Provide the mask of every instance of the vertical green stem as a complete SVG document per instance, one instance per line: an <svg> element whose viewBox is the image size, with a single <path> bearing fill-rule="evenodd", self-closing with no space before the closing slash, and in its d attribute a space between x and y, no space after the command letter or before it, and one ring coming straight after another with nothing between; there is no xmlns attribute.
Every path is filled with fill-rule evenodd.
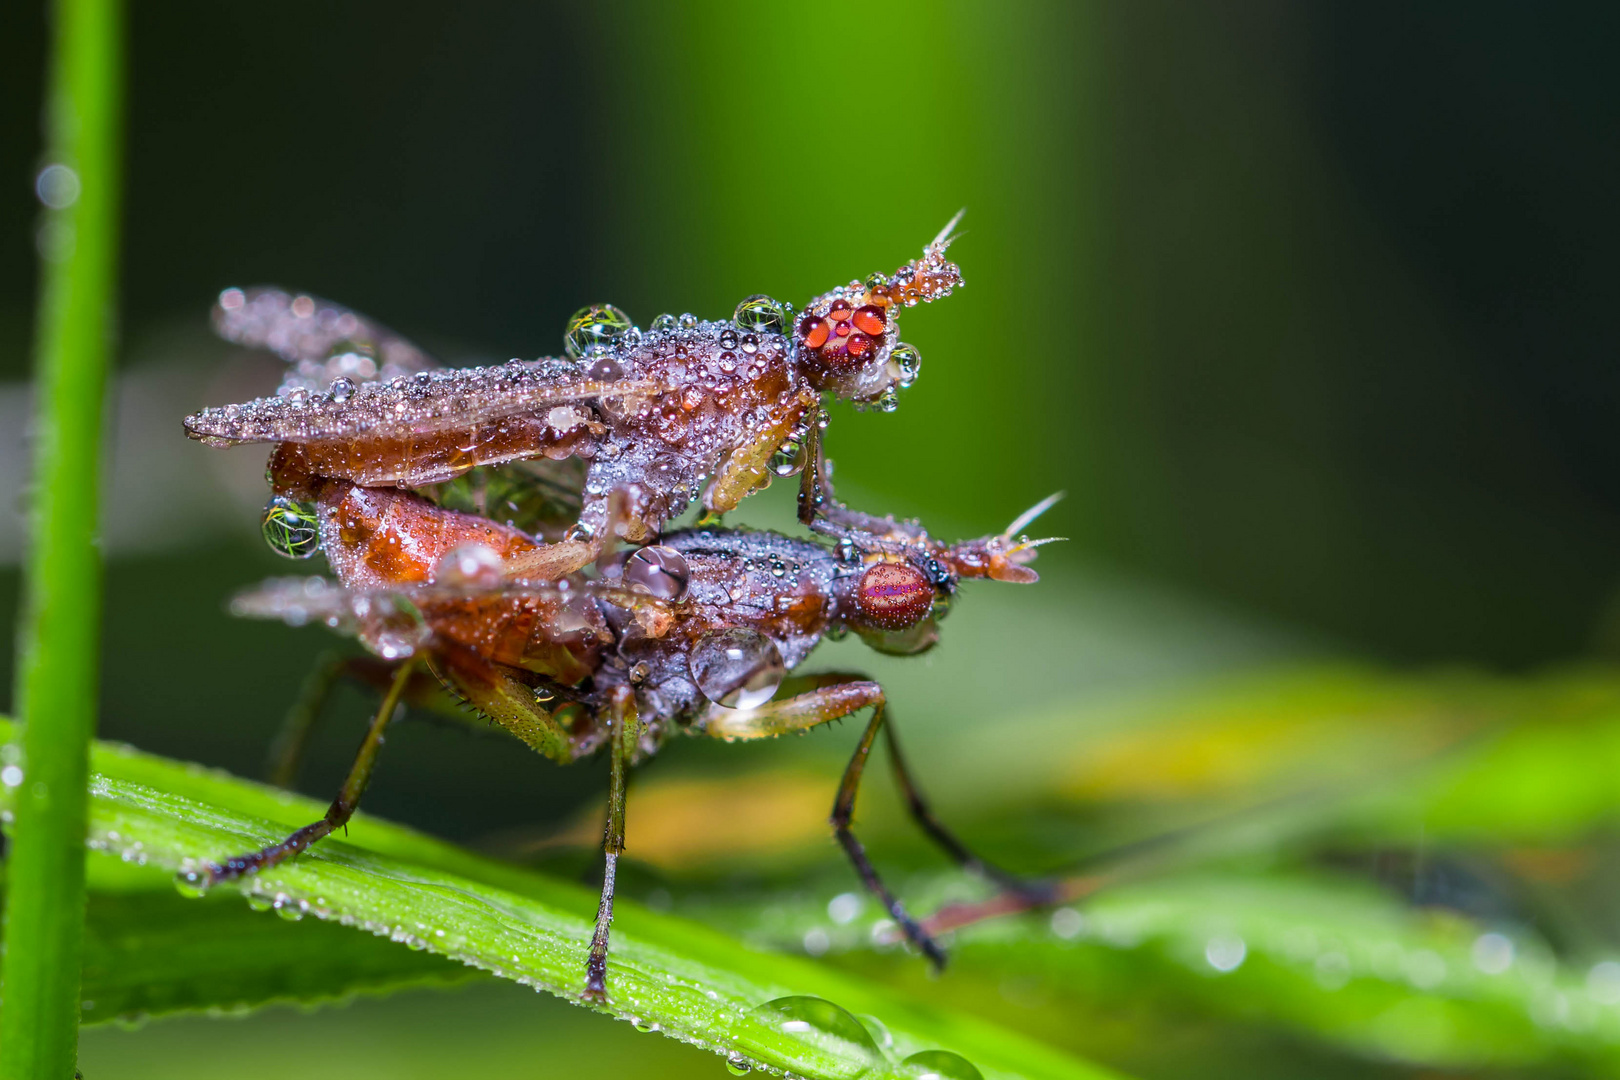
<svg viewBox="0 0 1620 1080"><path fill-rule="evenodd" d="M23 777L11 836L4 955L0 962L0 1078L73 1077L76 1052L84 889L83 872L89 742L94 732L98 685L101 567L96 537L105 374L114 319L119 171L122 19L120 0L56 0L53 51L46 114L48 163L65 167L43 175L39 190L48 207L41 237L42 271L36 359L37 419L27 603L21 625L16 705L23 724Z"/></svg>

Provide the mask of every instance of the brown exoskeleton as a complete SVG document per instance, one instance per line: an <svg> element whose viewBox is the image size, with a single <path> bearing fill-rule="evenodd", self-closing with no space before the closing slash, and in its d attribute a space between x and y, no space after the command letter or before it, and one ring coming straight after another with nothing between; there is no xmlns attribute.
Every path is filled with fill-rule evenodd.
<svg viewBox="0 0 1620 1080"><path fill-rule="evenodd" d="M319 537L340 582L296 578L272 581L237 598L232 609L238 615L322 623L357 637L375 656L345 663L342 668L386 689L349 776L325 817L266 849L184 871L192 887L236 879L292 857L347 822L367 784L384 732L402 701L429 702L444 691L559 764L607 747L611 760L604 882L587 966L586 997L602 1000L617 860L625 844L625 772L677 733L741 741L803 731L871 706L873 713L839 786L830 820L843 850L910 940L937 964L944 954L882 882L850 828L858 787L877 734L885 732L895 775L920 826L959 862L1011 881L969 854L931 815L899 755L881 686L857 674L827 673L785 679L828 633L852 629L880 650L911 653L933 644L935 616L965 577L1034 581L1026 564L1038 543L1001 535L947 546L917 527L852 514L836 551L816 541L747 530L694 528L666 534L658 544L606 555L596 578L577 573L555 581L524 581L506 572L538 543L517 529L433 505L415 493L324 479L317 489ZM312 702L300 712L307 724L318 706Z"/></svg>
<svg viewBox="0 0 1620 1080"><path fill-rule="evenodd" d="M478 368L439 369L415 346L357 315L312 298L271 290L226 290L215 311L216 328L231 341L270 349L294 365L277 396L205 410L185 419L187 434L212 445L274 443L269 472L274 497L266 514L294 528L324 479L347 480L366 487L416 488L452 480L478 467L541 459L586 459L578 519L568 532L510 562L508 573L527 579L558 580L596 560L607 543L610 501L621 506L612 526L622 540L647 543L694 498L712 515L726 513L773 476L794 475L817 453L823 393L888 410L919 371L918 352L897 340L899 309L947 295L962 281L957 266L945 258L954 218L913 264L826 292L798 312L763 295L746 298L726 322L661 315L645 333L612 305L595 305L574 315L564 336L567 356ZM815 500L807 498L800 517L808 524Z"/></svg>

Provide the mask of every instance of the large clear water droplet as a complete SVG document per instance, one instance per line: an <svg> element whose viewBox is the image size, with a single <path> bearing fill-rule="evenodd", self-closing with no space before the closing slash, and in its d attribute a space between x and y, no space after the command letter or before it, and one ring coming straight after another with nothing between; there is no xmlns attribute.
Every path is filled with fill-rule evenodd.
<svg viewBox="0 0 1620 1080"><path fill-rule="evenodd" d="M752 1069L752 1064L747 1058L735 1053L727 1057L726 1064L727 1071L734 1076L746 1076Z"/></svg>
<svg viewBox="0 0 1620 1080"><path fill-rule="evenodd" d="M919 352L914 346L904 343L899 343L891 351L889 361L895 368L895 379L902 388L910 387L915 381L920 373L921 356Z"/></svg>
<svg viewBox="0 0 1620 1080"><path fill-rule="evenodd" d="M750 629L735 628L711 632L700 637L689 658L689 668L698 688L712 701L724 706L741 709L754 708L770 700L785 677L785 666L778 648L770 638Z"/></svg>
<svg viewBox="0 0 1620 1080"><path fill-rule="evenodd" d="M408 658L429 640L431 632L416 605L402 595L389 594L374 598L357 632L357 637L365 647L383 659L398 660Z"/></svg>
<svg viewBox="0 0 1620 1080"><path fill-rule="evenodd" d="M662 313L655 318L651 324L651 329L655 331L667 331L675 329L677 325L676 317L672 314L668 313Z"/></svg>
<svg viewBox="0 0 1620 1080"><path fill-rule="evenodd" d="M332 380L329 386L328 393L332 401L336 403L346 402L354 394L356 386L353 380L345 376L338 376Z"/></svg>
<svg viewBox="0 0 1620 1080"><path fill-rule="evenodd" d="M564 350L569 357L579 359L594 347L610 348L629 339L635 330L634 324L622 310L610 304L595 304L579 310L568 320L564 336Z"/></svg>
<svg viewBox="0 0 1620 1080"><path fill-rule="evenodd" d="M654 597L671 602L679 601L686 593L690 575L687 561L680 552L667 546L655 545L639 549L627 559L621 578L626 584L643 589Z"/></svg>
<svg viewBox="0 0 1620 1080"><path fill-rule="evenodd" d="M436 566L432 580L435 585L451 588L480 589L491 588L499 584L501 578L502 560L496 551L484 544L470 543L458 547L446 554Z"/></svg>
<svg viewBox="0 0 1620 1080"><path fill-rule="evenodd" d="M273 497L266 506L262 520L262 532L265 540L272 550L286 558L301 559L312 557L319 549L320 541L315 505L278 495Z"/></svg>
<svg viewBox="0 0 1620 1080"><path fill-rule="evenodd" d="M851 1014L831 1001L811 996L793 996L775 999L753 1010L754 1016L794 1039L805 1048L791 1068L795 1073L844 1078L861 1077L887 1063L864 1025Z"/></svg>
<svg viewBox="0 0 1620 1080"><path fill-rule="evenodd" d="M770 472L779 477L790 477L798 474L803 470L807 459L805 438L799 433L795 432L787 437L773 454L769 464Z"/></svg>
<svg viewBox="0 0 1620 1080"><path fill-rule="evenodd" d="M781 304L772 298L762 294L755 294L742 301L736 308L733 319L734 323L745 330L772 333L782 333L786 324L786 316Z"/></svg>
<svg viewBox="0 0 1620 1080"><path fill-rule="evenodd" d="M981 1071L964 1057L951 1051L935 1049L918 1052L906 1058L902 1064L902 1074L920 1080L984 1080Z"/></svg>

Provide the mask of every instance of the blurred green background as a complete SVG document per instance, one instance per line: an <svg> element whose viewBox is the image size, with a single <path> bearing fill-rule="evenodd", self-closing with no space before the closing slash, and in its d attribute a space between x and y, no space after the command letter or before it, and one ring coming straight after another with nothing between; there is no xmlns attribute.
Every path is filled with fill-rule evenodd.
<svg viewBox="0 0 1620 1080"><path fill-rule="evenodd" d="M1070 493L1042 527L1073 539L1042 551L1040 586L974 589L952 617L937 657L879 665L850 645L836 656L883 674L921 764L949 765L948 732L1004 728L1010 756L1041 754L1013 718L1162 694L1218 676L1316 657L1519 673L1620 651L1620 370L1617 353L1620 8L1596 4L1537 9L1502 3L678 5L176 4L132 7L121 381L110 515L103 736L254 775L277 720L324 641L318 632L229 622L221 606L233 588L285 569L256 538L257 454L218 455L182 438L178 420L195 406L269 391L276 376L209 339L205 312L220 287L269 281L309 290L375 316L458 364L555 353L570 311L609 298L644 325L662 310L718 317L756 290L798 302L839 282L899 265L964 204L963 291L906 319L925 369L894 415L837 411L828 437L844 493L860 506L922 516L939 535L987 533L1052 489ZM25 4L0 44L0 497L0 627L14 621L34 265L43 21ZM470 843L572 820L599 796L601 763L561 772L497 741L410 727L393 740L367 808ZM510 987L495 999L410 997L323 1016L253 1020L308 1046L381 1039L437 1007L531 1023ZM180 1021L87 1036L86 1072L105 1054L178 1076L185 1047L240 1038L240 1028ZM670 775L725 775L802 757L829 791L852 730L762 752L671 747ZM980 831L1053 866L1100 844L1042 820L1033 796L1011 824ZM364 701L343 696L302 786L323 794L342 776ZM558 1038L626 1053L609 1025L536 1002ZM669 1062L583 1055L575 1073L719 1067L661 1045ZM786 502L773 491L742 519L786 526ZM532 1045L517 1040L488 1066L521 1076ZM1144 1062L1113 1045L1114 1061L1175 1076L1184 1059ZM382 1075L450 1075L420 1056ZM363 1055L326 1059L334 1075L357 1075ZM10 639L0 649L0 686L10 686Z"/></svg>

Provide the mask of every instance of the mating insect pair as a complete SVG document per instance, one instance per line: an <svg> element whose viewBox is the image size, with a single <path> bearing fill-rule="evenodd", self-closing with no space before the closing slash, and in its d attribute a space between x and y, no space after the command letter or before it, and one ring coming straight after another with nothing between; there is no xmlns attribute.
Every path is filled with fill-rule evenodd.
<svg viewBox="0 0 1620 1080"><path fill-rule="evenodd" d="M761 300L744 301L735 324L680 325L600 349L602 317L588 313L571 323L568 342L580 358L464 371L435 370L415 347L350 313L280 293L224 294L219 318L228 337L270 346L295 365L280 399L201 413L187 427L212 439L275 441L265 536L286 555L326 554L339 581L275 581L236 600L237 614L324 623L354 635L379 659L350 661L335 669L381 685L385 694L348 779L324 818L271 847L189 872L200 886L239 877L293 856L346 822L367 783L384 730L402 701L431 706L455 700L562 764L606 747L612 761L603 892L587 967L586 995L602 997L617 856L623 850L625 771L676 732L739 740L801 731L871 706L873 714L841 783L831 819L837 839L909 938L937 963L943 954L884 886L849 827L859 781L878 733L886 730L896 775L921 826L958 859L982 867L932 818L899 758L880 686L856 674L802 676L776 694L823 636L853 629L882 651L916 653L934 643L936 621L963 577L1033 582L1034 543L1016 536L1050 500L995 537L947 546L916 525L853 512L834 500L820 455L817 388L838 387L860 400L881 400L892 388L894 310L956 282L941 236L916 266L817 298L789 336L748 322ZM711 471L704 507L726 509L761 480L762 449L802 469L801 516L836 545L740 529L700 528L654 536ZM577 498L582 514L562 538L548 543L540 512L521 530L502 511ZM745 355L767 354L758 374L718 386L704 376L740 364L732 344ZM617 537L658 543L615 554ZM583 477L565 471L573 455L590 461ZM451 507L480 496L483 516ZM664 418L673 399L672 424L647 426L650 411ZM404 488L434 484L439 503Z"/></svg>

